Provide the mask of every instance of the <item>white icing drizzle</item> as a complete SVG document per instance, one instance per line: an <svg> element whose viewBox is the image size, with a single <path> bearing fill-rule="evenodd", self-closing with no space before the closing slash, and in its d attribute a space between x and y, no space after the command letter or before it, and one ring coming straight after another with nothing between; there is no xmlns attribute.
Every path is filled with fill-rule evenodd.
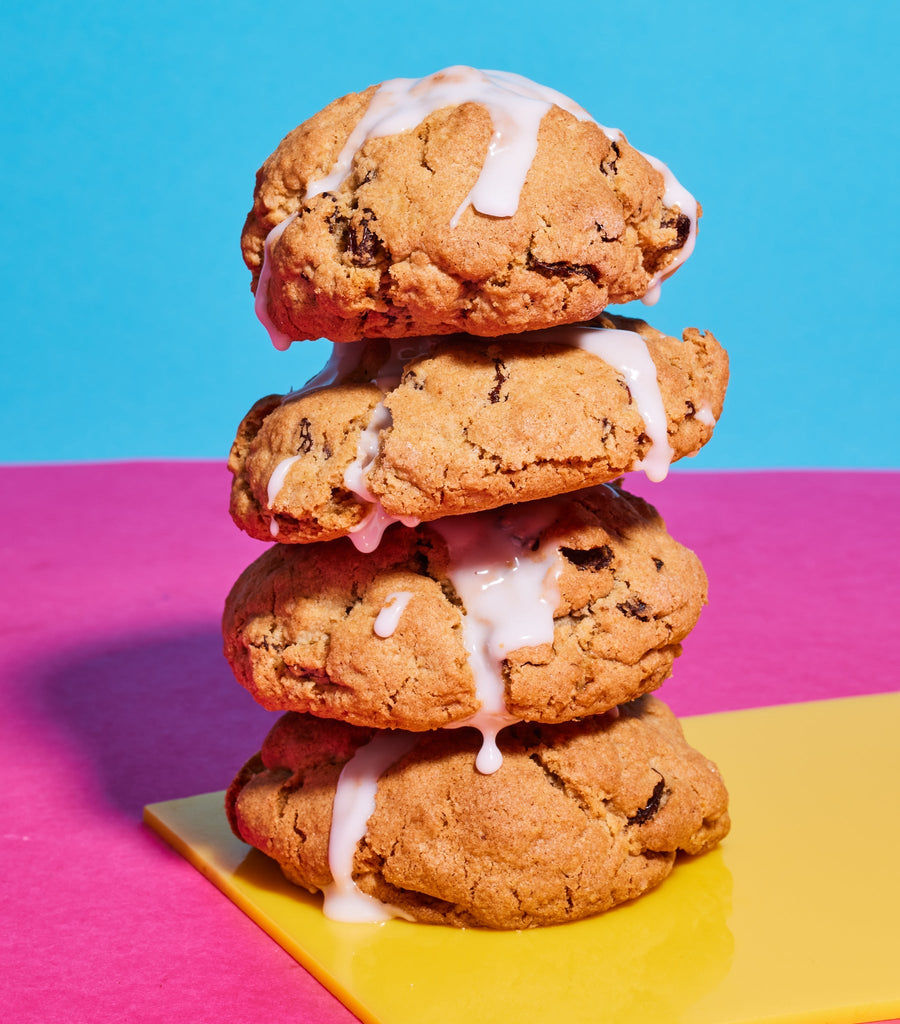
<svg viewBox="0 0 900 1024"><path fill-rule="evenodd" d="M574 343L594 354L622 374L644 424L644 431L650 439L651 446L645 458L634 467L642 470L651 481L660 482L665 478L675 453L668 442L667 418L659 386L657 371L644 339L635 331L601 328L577 330L577 339Z"/></svg>
<svg viewBox="0 0 900 1024"><path fill-rule="evenodd" d="M381 432L391 426L390 412L380 401L374 408L368 424L359 437L357 456L344 473L344 485L362 501L370 505L369 513L349 531L350 540L359 551L367 553L377 548L387 527L396 522L411 527L418 525L419 520L414 517L395 516L385 511L379 500L368 487L366 477L379 452ZM432 337L396 340L390 343L390 355L373 382L385 395L399 384L404 366L411 360L431 350L439 339Z"/></svg>
<svg viewBox="0 0 900 1024"><path fill-rule="evenodd" d="M364 501L378 504L377 500L367 486L366 477L379 452L381 431L390 427L392 420L390 413L381 401L374 408L366 427L361 433L358 443L357 456L344 473L344 485Z"/></svg>
<svg viewBox="0 0 900 1024"><path fill-rule="evenodd" d="M279 462L269 479L267 486L267 505L271 509L284 484L287 474L291 467L302 455L297 454L286 458Z"/></svg>
<svg viewBox="0 0 900 1024"><path fill-rule="evenodd" d="M376 635L382 638L387 638L393 635L397 628L401 617L413 595L411 591L397 591L388 595L374 622L373 629Z"/></svg>
<svg viewBox="0 0 900 1024"><path fill-rule="evenodd" d="M286 458L279 462L269 479L267 486L267 507L271 510L284 484L287 474L291 467L301 456L297 454ZM273 537L277 537L279 532L279 524L273 515L269 525L270 532Z"/></svg>
<svg viewBox="0 0 900 1024"><path fill-rule="evenodd" d="M368 425L362 432L359 439L357 456L344 473L344 485L362 501L370 505L369 511L361 521L350 528L348 535L355 548L364 553L369 553L377 548L387 527L398 521L409 527L418 525L419 520L414 517L394 516L386 511L379 500L368 488L366 477L379 452L381 431L391 425L391 415L380 401L374 409Z"/></svg>
<svg viewBox="0 0 900 1024"><path fill-rule="evenodd" d="M475 679L476 694L481 706L474 716L452 727L473 726L482 733L483 742L476 761L477 770L488 775L499 769L503 760L495 740L500 729L520 720L507 711L502 666L508 654L523 647L554 642L554 612L559 600L557 581L563 565L557 545L543 544L536 550L532 550L539 534L551 523L556 513L556 501L544 500L477 514L446 518L430 524L446 539L450 554L449 576L466 609L463 618L464 642Z"/></svg>
<svg viewBox="0 0 900 1024"><path fill-rule="evenodd" d="M268 233L264 244L262 264L256 290L254 307L256 315L269 334L273 346L280 351L286 351L294 340L275 325L268 313L268 289L271 275L270 262L270 253L272 247L287 227L298 216L296 211L280 222Z"/></svg>
<svg viewBox="0 0 900 1024"><path fill-rule="evenodd" d="M360 891L352 877L353 859L359 843L365 834L367 822L374 812L377 784L380 776L414 746L419 737L414 733L384 730L377 733L370 742L359 748L342 769L335 792L328 852L329 867L334 881L324 889L324 915L330 919L345 922L376 923L398 916L407 917L404 913Z"/></svg>
<svg viewBox="0 0 900 1024"><path fill-rule="evenodd" d="M514 73L499 71L484 71L464 66L452 66L420 79L395 79L382 83L374 93L364 114L351 133L330 172L324 177L310 182L304 199L337 189L349 174L354 156L369 139L402 133L416 127L436 110L471 102L484 106L491 116L493 132L479 178L451 221L451 227L455 227L464 209L470 205L481 213L498 217L512 217L517 210L521 190L537 149L538 128L543 117L555 103L580 120L594 120L583 108L564 95Z"/></svg>

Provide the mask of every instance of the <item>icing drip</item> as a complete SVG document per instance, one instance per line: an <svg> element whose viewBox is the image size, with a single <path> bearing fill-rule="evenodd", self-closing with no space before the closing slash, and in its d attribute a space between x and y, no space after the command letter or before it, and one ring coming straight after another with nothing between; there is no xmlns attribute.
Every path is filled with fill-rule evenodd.
<svg viewBox="0 0 900 1024"><path fill-rule="evenodd" d="M491 116L493 132L479 178L451 221L451 227L455 227L464 209L470 205L480 212L491 216L510 217L516 213L521 190L537 149L538 128L543 117L555 103L580 120L593 120L585 110L564 95L513 73L498 71L483 71L464 66L453 66L420 79L395 79L382 83L374 93L364 114L351 133L329 174L309 183L304 199L337 189L349 174L354 156L369 139L398 134L415 128L435 110L471 102L484 106Z"/></svg>
<svg viewBox="0 0 900 1024"><path fill-rule="evenodd" d="M286 351L294 340L275 325L268 313L268 289L271 275L270 260L271 248L291 222L299 215L295 212L275 226L268 234L264 244L262 264L256 290L254 307L256 315L269 334L273 346L280 351Z"/></svg>
<svg viewBox="0 0 900 1024"><path fill-rule="evenodd" d="M391 425L391 415L380 401L375 408L369 422L360 437L357 457L346 470L344 476L344 485L362 501L370 505L370 510L360 522L351 527L348 535L355 548L364 553L369 553L377 548L386 529L396 521L410 527L418 525L419 520L414 517L394 516L386 511L379 500L369 489L366 482L366 475L378 455L380 444L380 432Z"/></svg>
<svg viewBox="0 0 900 1024"><path fill-rule="evenodd" d="M271 509L284 484L287 474L291 467L301 456L299 454L286 458L279 462L269 479L267 486L267 499L268 507Z"/></svg>
<svg viewBox="0 0 900 1024"><path fill-rule="evenodd" d="M625 378L630 393L644 424L644 430L651 442L651 447L644 460L633 467L644 471L650 480L658 482L666 477L674 452L668 441L667 418L659 386L657 370L644 339L636 331L578 325L528 332L527 339L582 348L611 366Z"/></svg>
<svg viewBox="0 0 900 1024"><path fill-rule="evenodd" d="M291 467L301 456L299 454L286 458L279 462L269 479L267 486L267 507L271 510L283 486L287 475ZM273 537L277 537L279 532L279 524L273 515L269 525L270 532Z"/></svg>
<svg viewBox="0 0 900 1024"><path fill-rule="evenodd" d="M380 401L374 408L366 428L362 431L358 444L357 457L344 473L345 486L364 501L377 504L377 500L366 485L366 476L377 456L380 445L380 432L390 426L392 421L390 413Z"/></svg>
<svg viewBox="0 0 900 1024"><path fill-rule="evenodd" d="M377 548L386 528L397 521L409 527L418 525L419 520L414 517L398 517L386 512L378 499L370 490L366 481L367 473L376 459L380 448L380 433L391 426L391 415L380 401L374 409L367 426L361 434L358 445L357 457L344 473L344 485L361 500L371 506L365 518L351 529L349 535L352 542L361 552L370 552ZM373 382L385 394L398 385L405 365L411 360L431 350L438 339L431 337L390 342L390 355Z"/></svg>
<svg viewBox="0 0 900 1024"><path fill-rule="evenodd" d="M407 916L403 912L361 892L352 878L353 859L359 843L364 837L368 820L374 812L378 778L414 746L418 738L417 734L398 731L383 731L376 734L369 743L359 748L354 755L344 766L340 774L334 800L328 855L333 882L324 889L324 915L330 919L347 922L374 923L398 916Z"/></svg>
<svg viewBox="0 0 900 1024"><path fill-rule="evenodd" d="M524 647L554 642L554 611L559 599L557 582L562 566L557 545L547 544L533 551L538 535L551 523L556 513L555 501L549 500L469 516L449 517L430 524L446 539L450 554L449 576L466 610L463 618L464 642L475 679L476 694L481 706L474 716L457 725L477 727L484 740L476 761L477 770L488 775L499 769L503 760L495 740L500 729L519 720L506 710L502 664L509 653Z"/></svg>
<svg viewBox="0 0 900 1024"><path fill-rule="evenodd" d="M637 332L615 329L602 328L598 329L575 329L576 338L572 343L589 351L621 373L627 383L631 396L644 423L644 430L652 444L646 456L635 468L642 469L650 481L659 482L666 478L674 453L668 441L667 418L659 386L656 366L642 337Z"/></svg>
<svg viewBox="0 0 900 1024"><path fill-rule="evenodd" d="M387 638L393 635L399 623L400 619L410 600L413 596L412 592L406 591L398 591L388 595L381 610L375 620L373 628L376 635L382 638Z"/></svg>

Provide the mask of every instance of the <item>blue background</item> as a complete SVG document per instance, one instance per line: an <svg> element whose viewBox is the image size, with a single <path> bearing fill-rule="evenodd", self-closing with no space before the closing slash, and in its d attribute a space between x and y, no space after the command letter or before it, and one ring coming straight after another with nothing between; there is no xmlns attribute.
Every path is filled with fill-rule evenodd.
<svg viewBox="0 0 900 1024"><path fill-rule="evenodd" d="M603 123L623 129L632 143L666 161L706 210L694 257L664 288L660 304L642 314L669 334L693 325L713 330L732 355L732 383L717 437L690 467L896 467L898 158L897 3L686 2L631 5L459 2L356 5L158 2L138 14L118 2L67 4L36 0L4 15L0 43L2 184L2 460L8 462L226 456L237 422L256 397L302 384L324 358L325 344L307 343L276 353L256 320L238 242L257 167L286 132L340 94L392 77L417 77L454 63L516 71L572 96Z"/></svg>

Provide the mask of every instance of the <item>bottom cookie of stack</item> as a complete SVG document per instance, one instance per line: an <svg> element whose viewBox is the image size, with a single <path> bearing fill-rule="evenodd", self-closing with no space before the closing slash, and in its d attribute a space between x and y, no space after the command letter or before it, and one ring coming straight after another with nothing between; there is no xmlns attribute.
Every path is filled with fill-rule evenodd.
<svg viewBox="0 0 900 1024"><path fill-rule="evenodd" d="M688 745L676 718L664 703L647 694L610 713L553 725L521 723L503 730L497 738L503 764L492 774L479 773L475 763L481 741L475 729L464 728L415 733L367 728L292 712L279 719L256 756L242 769L227 792L226 807L234 834L276 860L289 880L311 891L323 891L328 916L358 918L361 905L373 921L392 915L426 923L516 929L565 923L602 912L654 888L672 871L678 851L697 855L715 846L728 832L727 792L715 765ZM347 899L355 906L348 915L343 910ZM355 811L344 809L361 796Z"/></svg>

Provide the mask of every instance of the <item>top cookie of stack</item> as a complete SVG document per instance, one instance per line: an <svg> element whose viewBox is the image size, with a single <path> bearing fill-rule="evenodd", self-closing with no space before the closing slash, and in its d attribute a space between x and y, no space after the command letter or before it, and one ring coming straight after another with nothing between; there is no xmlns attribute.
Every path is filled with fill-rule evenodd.
<svg viewBox="0 0 900 1024"><path fill-rule="evenodd" d="M258 172L254 203L241 236L244 259L252 273L258 311L277 345L323 337L339 343L373 337L396 338L458 332L491 337L589 320L609 304L656 296L659 284L691 254L696 233L698 206L662 163L632 148L620 131L602 127L569 98L514 74L453 67L420 80L399 79L339 98L287 136Z"/></svg>

